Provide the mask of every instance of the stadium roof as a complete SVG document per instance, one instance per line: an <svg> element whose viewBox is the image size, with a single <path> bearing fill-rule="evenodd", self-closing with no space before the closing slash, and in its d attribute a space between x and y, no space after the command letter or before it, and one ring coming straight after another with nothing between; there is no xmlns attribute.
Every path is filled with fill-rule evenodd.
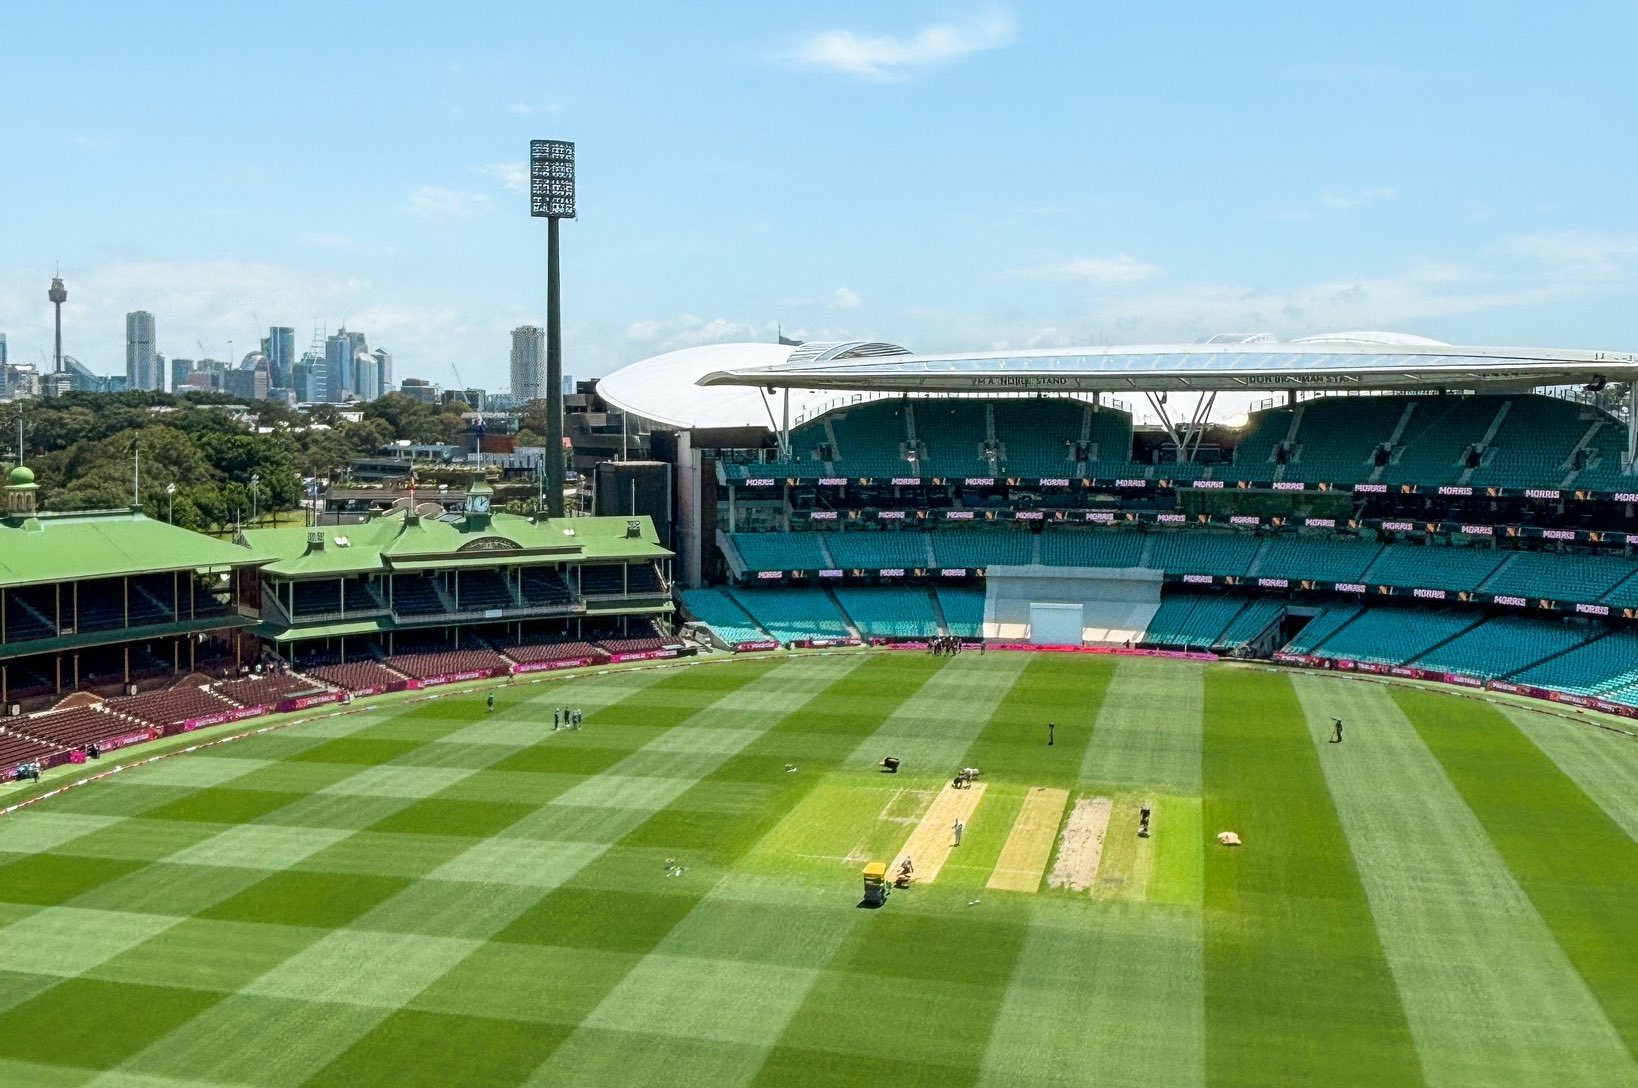
<svg viewBox="0 0 1638 1088"><path fill-rule="evenodd" d="M778 428L785 407L767 398L756 384L703 388L702 377L724 369L747 370L797 362L813 365L906 353L905 349L892 345L852 342L800 345L756 343L711 344L684 349L637 361L598 380L598 395L613 408L664 426L688 429ZM793 389L791 423L822 411L818 403L835 400L835 391L799 397Z"/></svg>
<svg viewBox="0 0 1638 1088"><path fill-rule="evenodd" d="M130 509L74 512L41 512L24 519L0 520L0 586L8 587L183 570L221 570L265 562L269 555L152 519Z"/></svg>
<svg viewBox="0 0 1638 1088"><path fill-rule="evenodd" d="M878 356L795 357L749 365L723 365L700 376L700 386L956 393L1031 392L1171 392L1311 390L1473 389L1490 386L1525 388L1638 380L1638 355L1626 352L1452 346L1423 338L1387 333L1342 333L1281 343L1265 336L1231 336L1194 344Z"/></svg>
<svg viewBox="0 0 1638 1088"><path fill-rule="evenodd" d="M276 557L265 569L268 573L289 578L335 577L389 570L404 571L490 567L503 563L551 563L669 557L672 553L661 545L650 518L609 517L538 520L499 512L486 519L420 517L410 522L407 510L401 507L361 524L322 527L312 530L299 526L244 531L240 536L258 551ZM639 521L641 537L626 537L627 522ZM321 533L322 547L309 547L309 533Z"/></svg>

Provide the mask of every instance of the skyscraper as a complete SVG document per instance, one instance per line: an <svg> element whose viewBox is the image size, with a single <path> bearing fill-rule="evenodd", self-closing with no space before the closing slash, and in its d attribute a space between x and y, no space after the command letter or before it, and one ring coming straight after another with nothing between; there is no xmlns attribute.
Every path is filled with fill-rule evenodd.
<svg viewBox="0 0 1638 1088"><path fill-rule="evenodd" d="M364 333L350 332L343 327L335 334L327 338L325 350L326 370L326 400L337 403L344 401L348 395L365 396L359 388L357 361L358 355L369 353Z"/></svg>
<svg viewBox="0 0 1638 1088"><path fill-rule="evenodd" d="M391 354L383 349L376 349L371 353L377 363L380 382L379 395L384 395L393 390L393 377L392 358Z"/></svg>
<svg viewBox="0 0 1638 1088"><path fill-rule="evenodd" d="M264 341L263 352L268 361L270 383L275 387L290 386L293 368L297 358L294 348L294 329L290 327L276 327L270 327L268 338Z"/></svg>
<svg viewBox="0 0 1638 1088"><path fill-rule="evenodd" d="M187 388L189 376L193 373L194 363L193 359L179 358L173 358L170 362L170 387L172 392L182 392Z"/></svg>
<svg viewBox="0 0 1638 1088"><path fill-rule="evenodd" d="M546 396L545 333L541 327L525 325L512 330L511 369L511 388L513 396L519 404Z"/></svg>
<svg viewBox="0 0 1638 1088"><path fill-rule="evenodd" d="M5 368L8 364L8 355L6 333L0 333L0 368Z"/></svg>
<svg viewBox="0 0 1638 1088"><path fill-rule="evenodd" d="M127 313L126 324L127 339L126 350L126 373L128 388L135 390L164 390L164 376L159 370L155 345L155 323L153 315L145 311Z"/></svg>

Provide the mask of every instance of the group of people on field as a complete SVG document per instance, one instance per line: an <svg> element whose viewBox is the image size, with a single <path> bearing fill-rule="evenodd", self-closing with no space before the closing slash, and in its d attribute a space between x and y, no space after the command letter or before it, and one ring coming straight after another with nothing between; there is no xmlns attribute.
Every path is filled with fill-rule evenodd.
<svg viewBox="0 0 1638 1088"><path fill-rule="evenodd" d="M968 648L959 637L951 636L941 636L928 640L928 652L934 656L953 656ZM978 649L982 655L984 648L984 643L978 642Z"/></svg>

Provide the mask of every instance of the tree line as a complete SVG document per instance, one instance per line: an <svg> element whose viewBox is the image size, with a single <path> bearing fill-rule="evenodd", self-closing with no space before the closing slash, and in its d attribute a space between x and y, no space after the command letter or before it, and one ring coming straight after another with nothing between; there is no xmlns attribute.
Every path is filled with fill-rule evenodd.
<svg viewBox="0 0 1638 1088"><path fill-rule="evenodd" d="M215 393L126 392L114 394L71 393L58 398L15 402L7 407L0 445L15 458L19 416L23 425L23 461L35 471L43 509L60 511L127 507L133 504L133 488L146 515L200 531L217 532L251 522L253 508L263 517L298 508L306 480L330 481L340 476L352 458L372 454L393 440L458 443L465 428L460 405L430 405L396 392L361 406L362 420L345 420L338 405L317 405L304 414L276 401L244 402ZM251 415L243 422L223 408L230 404L249 408ZM140 479L132 471L140 453Z"/></svg>

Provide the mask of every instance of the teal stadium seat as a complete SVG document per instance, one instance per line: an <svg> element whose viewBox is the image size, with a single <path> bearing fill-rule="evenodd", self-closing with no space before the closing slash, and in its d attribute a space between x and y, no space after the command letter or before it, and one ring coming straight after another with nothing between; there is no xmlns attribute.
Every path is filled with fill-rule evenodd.
<svg viewBox="0 0 1638 1088"><path fill-rule="evenodd" d="M1386 483L1411 483L1426 486L1457 483L1467 470L1461 462L1464 452L1483 438L1507 398L1495 396L1411 397L1416 406L1398 442L1400 448L1392 462L1383 469L1379 479Z"/></svg>
<svg viewBox="0 0 1638 1088"><path fill-rule="evenodd" d="M1630 695L1638 684L1638 633L1627 630L1617 630L1518 673L1512 678L1515 682L1584 696L1601 695Z"/></svg>
<svg viewBox="0 0 1638 1088"><path fill-rule="evenodd" d="M1484 679L1501 678L1577 646L1586 640L1585 632L1566 625L1530 619L1500 617L1488 620L1412 661L1416 667L1459 673Z"/></svg>
<svg viewBox="0 0 1638 1088"><path fill-rule="evenodd" d="M1508 412L1483 453L1480 466L1472 471L1467 482L1474 486L1528 487L1560 488L1571 474L1568 464L1572 452L1591 425L1591 418L1584 418L1582 407L1559 398L1529 394L1521 394L1503 399L1511 403Z"/></svg>
<svg viewBox="0 0 1638 1088"><path fill-rule="evenodd" d="M1024 565L1032 562L1032 535L1025 531L1008 527L992 529L943 529L932 534L933 549L940 569L983 568L993 565Z"/></svg>
<svg viewBox="0 0 1638 1088"><path fill-rule="evenodd" d="M1380 543L1324 537L1291 535L1274 537L1265 540L1252 573L1258 576L1293 580L1308 579L1321 581L1359 583L1365 571L1383 550Z"/></svg>
<svg viewBox="0 0 1638 1088"><path fill-rule="evenodd" d="M1385 606L1371 608L1323 641L1312 652L1322 656L1387 664L1404 664L1474 625L1479 620L1475 614L1463 612L1442 612Z"/></svg>
<svg viewBox="0 0 1638 1088"><path fill-rule="evenodd" d="M1033 478L1078 476L1080 465L1073 458L1074 444L1079 441L1083 422L1090 405L1077 401L1053 398L994 401L993 408L996 438L1004 454L999 463L1000 475ZM1128 440L1122 454L1130 452L1128 416ZM1100 416L1115 413L1101 412Z"/></svg>
<svg viewBox="0 0 1638 1088"><path fill-rule="evenodd" d="M1603 556L1569 555L1550 552L1518 552L1510 555L1479 588L1482 593L1523 596L1569 602L1596 602L1637 571L1638 566L1626 559Z"/></svg>
<svg viewBox="0 0 1638 1088"><path fill-rule="evenodd" d="M927 589L901 586L870 587L836 588L836 595L843 608L863 635L868 638L934 638L940 633Z"/></svg>
<svg viewBox="0 0 1638 1088"><path fill-rule="evenodd" d="M806 533L767 532L763 533L731 533L731 542L750 570L814 571L832 567L821 549L819 533Z"/></svg>
<svg viewBox="0 0 1638 1088"><path fill-rule="evenodd" d="M1364 611L1361 606L1349 604L1327 606L1314 616L1309 621L1283 648L1287 652L1298 654L1312 654L1320 644Z"/></svg>
<svg viewBox="0 0 1638 1088"><path fill-rule="evenodd" d="M1292 458L1281 475L1282 479L1312 482L1367 480L1375 469L1370 460L1377 447L1389 439L1407 405L1408 398L1396 396L1318 398L1296 406L1301 415ZM1276 413L1269 413L1268 425L1276 429L1273 441L1282 441L1286 434ZM1283 421L1288 429L1289 415Z"/></svg>
<svg viewBox="0 0 1638 1088"><path fill-rule="evenodd" d="M1123 529L1062 528L1058 529L1049 528L1041 537L1041 562L1050 566L1123 568L1139 566L1147 537L1141 532Z"/></svg>
<svg viewBox="0 0 1638 1088"><path fill-rule="evenodd" d="M701 588L682 590L683 602L690 614L710 627L721 639L730 644L765 640L768 636L756 627L751 617L730 595L720 589Z"/></svg>
<svg viewBox="0 0 1638 1088"><path fill-rule="evenodd" d="M1246 646L1280 620L1285 612L1285 604L1279 601L1259 598L1249 601L1227 626L1214 644L1214 648L1223 651L1233 651Z"/></svg>
<svg viewBox="0 0 1638 1088"><path fill-rule="evenodd" d="M984 590L965 586L947 586L937 588L936 593L946 624L952 636L968 638L982 637L986 594Z"/></svg>
<svg viewBox="0 0 1638 1088"><path fill-rule="evenodd" d="M965 477L990 475L992 467L981 455L987 433L985 405L980 401L968 399L923 399L905 402L913 413L916 437L924 450L923 475Z"/></svg>
<svg viewBox="0 0 1638 1088"><path fill-rule="evenodd" d="M844 569L927 568L930 563L926 532L890 529L822 533L827 548L839 567Z"/></svg>
<svg viewBox="0 0 1638 1088"><path fill-rule="evenodd" d="M1163 596L1160 606L1142 636L1142 641L1147 644L1187 650L1208 650L1216 644L1247 603L1246 599L1220 596L1211 594L1174 593Z"/></svg>
<svg viewBox="0 0 1638 1088"><path fill-rule="evenodd" d="M1364 581L1370 584L1406 588L1417 587L1453 591L1475 591L1496 569L1509 554L1490 548L1456 547L1441 545L1391 544L1385 546L1380 557L1365 573Z"/></svg>
<svg viewBox="0 0 1638 1088"><path fill-rule="evenodd" d="M1197 531L1163 531L1153 534L1153 547L1150 561L1152 566L1171 574L1208 574L1218 576L1242 576L1247 573L1262 541L1251 534Z"/></svg>
<svg viewBox="0 0 1638 1088"><path fill-rule="evenodd" d="M823 589L759 588L731 590L731 596L761 627L782 643L811 638L836 638L849 637L850 633L843 619Z"/></svg>

